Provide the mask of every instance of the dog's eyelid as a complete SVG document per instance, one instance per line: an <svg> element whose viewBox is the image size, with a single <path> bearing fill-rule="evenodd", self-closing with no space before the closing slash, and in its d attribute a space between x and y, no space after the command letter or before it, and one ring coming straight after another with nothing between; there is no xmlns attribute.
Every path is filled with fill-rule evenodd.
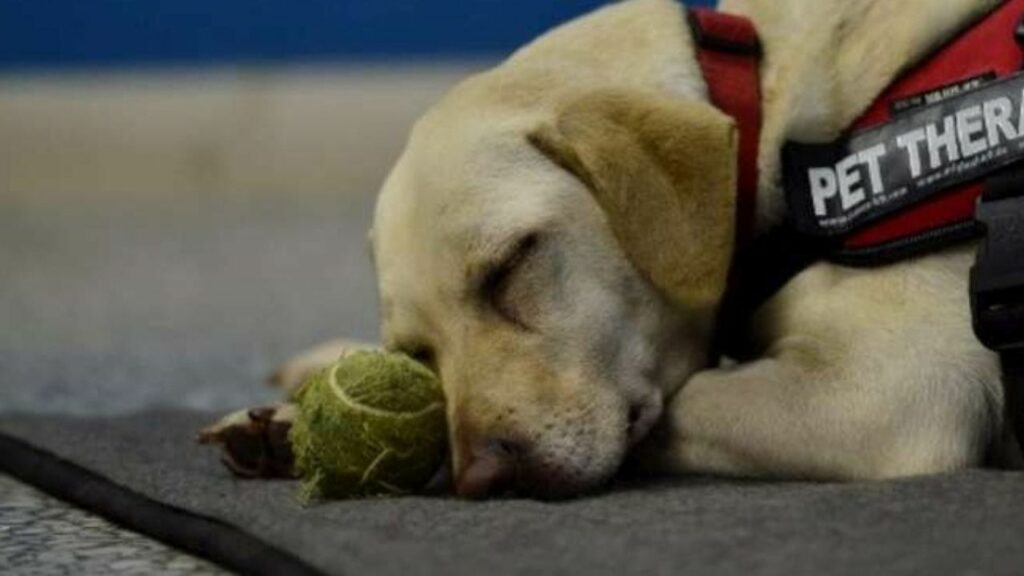
<svg viewBox="0 0 1024 576"><path fill-rule="evenodd" d="M511 248L494 264L487 267L479 284L479 292L485 303L500 314L507 320L518 327L529 330L529 326L504 300L505 292L508 288L508 280L518 268L536 249L540 241L540 233L532 232L521 237L511 244Z"/></svg>
<svg viewBox="0 0 1024 576"><path fill-rule="evenodd" d="M495 259L492 264L484 267L482 276L478 283L480 292L487 294L500 287L503 282L536 247L539 242L539 233L530 233L523 236L514 242L510 243L510 247L503 251L500 257Z"/></svg>
<svg viewBox="0 0 1024 576"><path fill-rule="evenodd" d="M484 280L489 276L502 270L512 269L534 249L539 242L541 235L537 232L529 232L520 236L515 240L506 244L504 248L498 253L498 257L494 258L490 264L484 267Z"/></svg>

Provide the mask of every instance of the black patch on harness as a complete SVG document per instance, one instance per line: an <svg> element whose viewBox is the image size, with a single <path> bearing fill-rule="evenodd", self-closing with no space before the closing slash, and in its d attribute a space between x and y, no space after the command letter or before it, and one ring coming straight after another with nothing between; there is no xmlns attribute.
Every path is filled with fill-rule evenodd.
<svg viewBox="0 0 1024 576"><path fill-rule="evenodd" d="M975 90L997 78L996 73L991 71L956 82L941 86L937 88L893 101L889 104L890 113L894 116L912 110L940 102L967 92Z"/></svg>
<svg viewBox="0 0 1024 576"><path fill-rule="evenodd" d="M783 175L790 215L797 231L816 236L832 237L843 235L958 184L973 181L1024 158L1024 75L1017 74L984 85L972 91L947 96L932 104L907 111L887 123L864 130L831 144L787 143L783 150Z"/></svg>

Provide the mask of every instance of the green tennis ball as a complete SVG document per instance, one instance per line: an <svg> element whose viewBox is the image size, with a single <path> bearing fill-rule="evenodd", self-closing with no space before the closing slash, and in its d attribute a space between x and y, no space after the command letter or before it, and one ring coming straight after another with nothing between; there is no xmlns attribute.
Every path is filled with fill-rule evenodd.
<svg viewBox="0 0 1024 576"><path fill-rule="evenodd" d="M405 355L371 351L359 351L346 356L324 371L310 378L296 395L299 412L290 432L296 467L303 481L302 495L306 500L324 498L348 498L364 496L404 494L423 488L442 465L446 450L446 422L443 393L439 381L431 371Z"/></svg>

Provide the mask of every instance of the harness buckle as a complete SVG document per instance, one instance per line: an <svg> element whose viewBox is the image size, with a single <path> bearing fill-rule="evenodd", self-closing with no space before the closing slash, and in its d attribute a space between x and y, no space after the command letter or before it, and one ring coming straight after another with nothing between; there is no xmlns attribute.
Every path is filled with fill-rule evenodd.
<svg viewBox="0 0 1024 576"><path fill-rule="evenodd" d="M985 236L970 274L970 296L974 330L977 337L986 347L1000 352L1024 350L1024 171L1017 169L990 179L986 184L986 191L979 199L974 217L984 230Z"/></svg>

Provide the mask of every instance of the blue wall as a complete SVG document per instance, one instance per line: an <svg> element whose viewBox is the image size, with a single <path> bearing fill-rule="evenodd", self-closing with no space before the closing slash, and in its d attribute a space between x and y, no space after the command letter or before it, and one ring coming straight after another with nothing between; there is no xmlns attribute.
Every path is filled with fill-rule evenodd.
<svg viewBox="0 0 1024 576"><path fill-rule="evenodd" d="M153 64L181 64L302 59L341 60L503 54L555 24L603 4L606 0L0 0L0 64L1 68ZM713 0L693 0L689 4L711 4Z"/></svg>

